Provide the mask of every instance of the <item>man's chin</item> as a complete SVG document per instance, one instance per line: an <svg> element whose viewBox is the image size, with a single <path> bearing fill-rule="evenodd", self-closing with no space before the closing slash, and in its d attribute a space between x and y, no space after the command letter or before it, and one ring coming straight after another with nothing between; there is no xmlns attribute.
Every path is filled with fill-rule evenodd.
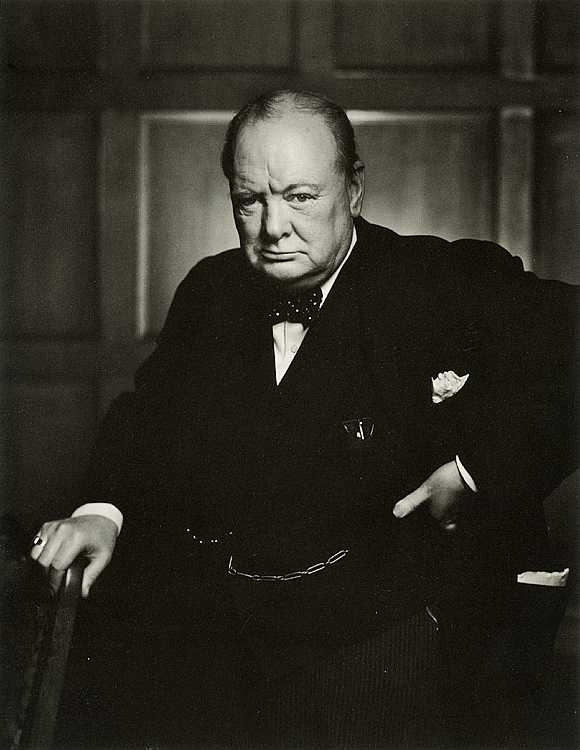
<svg viewBox="0 0 580 750"><path fill-rule="evenodd" d="M281 287L289 289L297 289L302 287L311 286L315 283L311 278L307 270L302 266L294 261L278 262L269 263L261 261L260 263L252 264L256 273L270 284L276 287Z"/></svg>

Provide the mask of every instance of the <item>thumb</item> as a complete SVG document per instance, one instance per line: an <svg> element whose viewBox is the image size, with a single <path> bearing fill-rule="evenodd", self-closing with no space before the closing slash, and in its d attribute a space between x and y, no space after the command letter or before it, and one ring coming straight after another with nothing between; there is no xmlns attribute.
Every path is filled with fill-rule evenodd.
<svg viewBox="0 0 580 750"><path fill-rule="evenodd" d="M82 594L83 598L87 598L91 588L94 583L106 566L110 558L104 551L90 558L90 562L83 571L82 590Z"/></svg>
<svg viewBox="0 0 580 750"><path fill-rule="evenodd" d="M424 483L415 490L396 503L393 509L393 515L398 518L404 517L411 513L424 503L430 499L430 493L428 488Z"/></svg>

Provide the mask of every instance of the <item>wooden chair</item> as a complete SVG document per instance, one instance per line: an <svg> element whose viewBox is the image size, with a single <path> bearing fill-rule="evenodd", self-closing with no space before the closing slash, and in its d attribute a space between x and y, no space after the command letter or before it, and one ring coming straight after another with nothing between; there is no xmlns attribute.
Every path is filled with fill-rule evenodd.
<svg viewBox="0 0 580 750"><path fill-rule="evenodd" d="M0 660L2 691L0 695L0 746L15 750L47 749L51 747L72 637L78 601L80 597L83 569L80 563L69 568L58 593L52 594L43 573L10 538L7 542L6 528L13 523L3 518L0 532L2 560L1 573Z"/></svg>

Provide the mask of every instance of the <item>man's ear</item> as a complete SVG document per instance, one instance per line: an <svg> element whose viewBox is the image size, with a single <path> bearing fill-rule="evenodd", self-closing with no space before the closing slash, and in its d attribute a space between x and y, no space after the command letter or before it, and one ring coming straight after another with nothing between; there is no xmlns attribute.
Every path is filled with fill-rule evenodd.
<svg viewBox="0 0 580 750"><path fill-rule="evenodd" d="M354 164L348 188L349 192L350 211L353 218L359 216L361 212L364 195L365 183L365 165L361 160L357 160Z"/></svg>

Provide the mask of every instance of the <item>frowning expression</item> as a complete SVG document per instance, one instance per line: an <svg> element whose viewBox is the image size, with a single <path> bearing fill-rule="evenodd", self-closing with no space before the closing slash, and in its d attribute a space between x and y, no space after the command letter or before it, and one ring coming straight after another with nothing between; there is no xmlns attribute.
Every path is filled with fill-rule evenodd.
<svg viewBox="0 0 580 750"><path fill-rule="evenodd" d="M336 144L332 133L320 115L289 110L281 115L245 125L238 136L230 185L234 219L242 247L252 267L275 285L291 289L306 288L321 283L333 273L347 253L351 241L353 216L359 216L363 194L363 166L359 163L354 175L347 177L338 165Z"/></svg>

